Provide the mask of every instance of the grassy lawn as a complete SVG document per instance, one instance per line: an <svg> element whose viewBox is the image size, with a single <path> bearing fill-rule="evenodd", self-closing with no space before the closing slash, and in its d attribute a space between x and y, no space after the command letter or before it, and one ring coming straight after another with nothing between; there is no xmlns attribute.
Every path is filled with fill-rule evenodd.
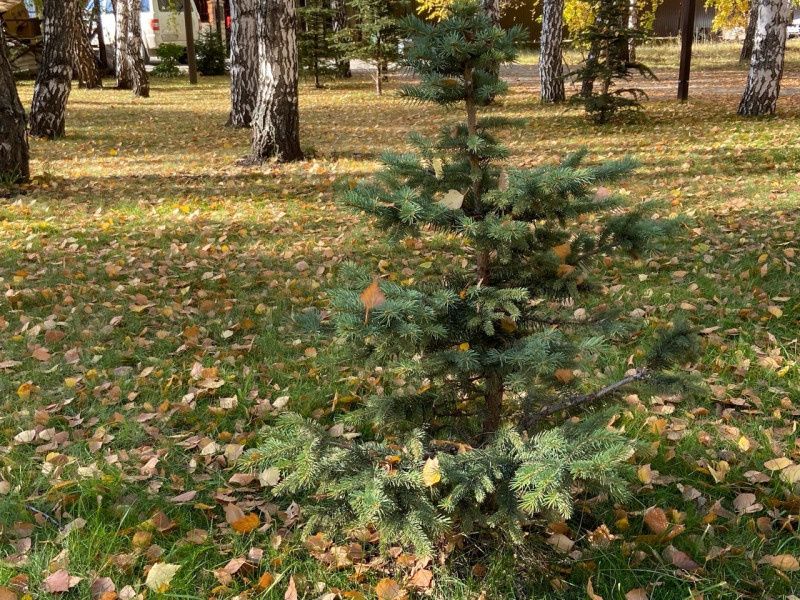
<svg viewBox="0 0 800 600"><path fill-rule="evenodd" d="M236 460L285 407L325 420L386 381L348 361L308 311L326 309L326 293L342 260L358 261L393 280L437 279L459 255L459 240L430 236L421 243L387 244L365 221L336 204L334 183L371 174L382 149L403 148L408 130L432 133L454 116L400 101L389 94L378 100L364 80L301 90L302 140L311 158L299 164L243 169L236 161L248 152L248 132L227 129L228 81L207 77L190 90L184 81L154 81L151 100L133 100L127 92L73 90L64 140L32 143L34 182L20 195L0 199L0 556L0 584L33 598L50 598L42 581L61 568L80 580L65 597L89 598L92 581L110 577L121 597L162 597L143 586L150 564L180 565L165 598L283 598L292 577L300 598L374 598L375 583L386 577L403 583L420 564L406 555L380 557L368 542L336 569L296 539L296 505L272 499L258 478L237 471ZM703 332L704 354L692 369L707 391L689 396L627 396L617 423L642 441L631 503L613 506L602 498L585 498L572 522L533 525L530 545L508 555L469 539L444 567L435 559L432 597L443 600L513 598L585 598L589 577L595 593L610 600L640 588L653 599L780 597L799 592L800 506L791 470L769 461L781 456L800 463L798 333L800 322L800 106L795 95L781 98L778 118L744 120L736 117L737 94L696 93L688 105L653 99L640 118L599 128L588 125L580 113L538 104L535 90L523 81L492 112L528 119L528 126L501 134L521 166L554 161L583 146L595 160L633 154L642 166L622 187L633 203L652 201L659 215L685 218L681 234L652 255L602 264L603 294L586 302L619 305L648 331L682 311ZM729 61L700 60L712 78L743 78L731 45ZM230 504L258 516L258 526L243 534L231 525ZM800 55L790 52L785 90L800 77ZM575 543L563 553L544 542L556 531ZM633 345L615 350L619 366L638 353ZM669 86L673 65L665 58L660 72ZM33 85L21 83L23 102L29 106Z"/></svg>

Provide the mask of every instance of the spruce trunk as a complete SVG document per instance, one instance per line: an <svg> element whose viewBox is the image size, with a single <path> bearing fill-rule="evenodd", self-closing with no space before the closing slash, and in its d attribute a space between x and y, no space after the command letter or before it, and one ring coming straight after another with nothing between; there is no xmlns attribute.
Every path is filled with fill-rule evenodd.
<svg viewBox="0 0 800 600"><path fill-rule="evenodd" d="M541 101L547 103L559 103L565 101L565 86L562 74L562 66L563 62L562 53L563 23L564 0L544 0L543 5L541 42L541 51L539 61L539 68L541 88Z"/></svg>
<svg viewBox="0 0 800 600"><path fill-rule="evenodd" d="M790 0L760 0L758 20L754 43L754 49L745 90L738 111L738 115L749 116L768 114L774 114L780 90L788 23L791 11Z"/></svg>
<svg viewBox="0 0 800 600"><path fill-rule="evenodd" d="M482 437L484 442L488 441L499 427L502 419L504 383L502 374L496 371L492 371L487 374L484 380L484 390L485 410L482 420ZM465 106L467 117L467 129L470 136L478 136L478 126L477 107L475 99L474 72L473 67L468 64L464 71L465 93ZM483 219L483 210L481 181L482 177L480 160L477 154L472 153L470 157L471 176L473 183L471 188L472 202L472 212L475 219ZM479 249L476 255L476 284L480 286L490 286L490 256L487 249Z"/></svg>
<svg viewBox="0 0 800 600"><path fill-rule="evenodd" d="M231 110L228 125L232 127L250 128L258 94L259 61L258 16L258 0L231 0L230 68L231 90Z"/></svg>
<svg viewBox="0 0 800 600"><path fill-rule="evenodd" d="M139 17L141 0L119 0L119 2L127 2L129 20L125 39L127 59L129 63L129 73L134 96L145 98L149 97L149 82L144 63L143 52L144 47L141 36L141 26Z"/></svg>
<svg viewBox="0 0 800 600"><path fill-rule="evenodd" d="M298 65L296 33L296 0L259 0L259 86L257 103L253 119L253 145L249 162L256 164L274 158L280 162L287 162L302 159L299 138Z"/></svg>
<svg viewBox="0 0 800 600"><path fill-rule="evenodd" d="M742 62L746 62L750 61L752 57L755 34L758 20L759 4L759 0L751 0L751 4L749 13L748 24L746 29L739 61Z"/></svg>
<svg viewBox="0 0 800 600"><path fill-rule="evenodd" d="M128 59L128 46L127 42L129 18L129 9L128 0L114 0L113 4L115 12L115 66L117 81L117 88L131 90L133 87L132 77L130 71L130 63Z"/></svg>
<svg viewBox="0 0 800 600"><path fill-rule="evenodd" d="M79 9L77 0L45 0L43 4L44 17L42 26L44 42L41 67L36 78L30 120L30 132L32 136L52 139L63 136L65 132L65 118L67 102L71 89L71 81L73 72L74 26L76 14Z"/></svg>
<svg viewBox="0 0 800 600"><path fill-rule="evenodd" d="M81 10L77 10L75 17L75 25L74 38L75 54L74 61L75 77L79 83L79 87L91 89L102 87L102 82L86 25Z"/></svg>
<svg viewBox="0 0 800 600"><path fill-rule="evenodd" d="M3 180L26 181L29 177L29 154L26 125L25 113L19 98L8 57L4 29L0 26L0 176Z"/></svg>

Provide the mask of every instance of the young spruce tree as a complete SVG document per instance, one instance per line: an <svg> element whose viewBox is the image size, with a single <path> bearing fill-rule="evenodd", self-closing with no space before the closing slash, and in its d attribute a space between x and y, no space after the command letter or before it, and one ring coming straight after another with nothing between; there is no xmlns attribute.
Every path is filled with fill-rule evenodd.
<svg viewBox="0 0 800 600"><path fill-rule="evenodd" d="M321 88L321 75L336 75L336 62L339 56L334 39L332 24L335 14L328 0L306 0L297 10L299 22L298 31L298 53L300 69L314 77L315 87Z"/></svg>
<svg viewBox="0 0 800 600"><path fill-rule="evenodd" d="M622 198L596 188L629 173L634 165L626 159L581 167L582 154L571 155L563 163L522 170L505 165L511 156L490 131L523 123L478 113L488 100L507 91L496 75L500 65L513 61L524 30L495 28L477 1L456 0L449 17L434 25L410 16L405 22L413 39L405 58L420 80L401 91L409 100L462 109L466 120L443 128L435 140L412 134L413 153L385 153L382 173L346 192L346 204L376 217L379 226L398 236L415 235L424 227L462 238L464 263L452 265L437 284L411 286L377 279L353 266L341 270L349 287L331 293L338 341L348 350L348 360L384 367L386 393L363 399L357 408L342 415L342 425L355 427L361 437L336 436L319 423L287 412L248 457L248 466L279 469L281 478L273 493L294 498L305 496L306 531L346 532L365 528L377 530L382 544L403 543L423 555L431 552L437 537L451 529L465 534L494 528L520 542L532 514L551 513L569 517L575 489L603 489L616 498L626 495L625 465L633 450L601 413L560 425L552 421L575 407L610 397L628 383L661 378L660 371L690 356L694 340L684 324L665 328L635 372L624 374L624 365L609 369L610 383L591 392L574 374L581 362L596 358L604 342L598 330L617 321L601 312L586 320L575 319L565 302L591 290L590 268L596 260L618 250L634 254L662 236L669 223L645 217L646 208L622 211Z"/></svg>
<svg viewBox="0 0 800 600"><path fill-rule="evenodd" d="M372 65L377 95L382 95L382 84L389 64L397 61L400 57L399 45L400 47L402 29L399 21L410 9L410 0L349 0L348 5L351 12L347 27L338 32L337 37L339 48L342 54L348 57L362 60Z"/></svg>
<svg viewBox="0 0 800 600"><path fill-rule="evenodd" d="M647 96L642 89L631 87L616 88L616 81L630 81L636 72L645 78L656 79L655 74L644 64L631 58L630 49L646 37L645 31L629 26L630 0L596 0L592 6L595 17L592 23L575 36L575 43L589 49L583 64L570 74L581 82L581 91L573 96L571 101L582 106L595 123L607 123L618 111L642 109L640 99Z"/></svg>

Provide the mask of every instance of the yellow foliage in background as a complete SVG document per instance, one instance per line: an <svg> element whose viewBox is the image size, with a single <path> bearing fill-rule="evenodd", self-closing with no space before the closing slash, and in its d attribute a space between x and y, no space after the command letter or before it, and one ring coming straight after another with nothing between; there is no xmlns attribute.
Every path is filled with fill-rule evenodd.
<svg viewBox="0 0 800 600"><path fill-rule="evenodd" d="M417 8L417 12L420 14L437 21L441 20L446 17L453 0L419 0Z"/></svg>
<svg viewBox="0 0 800 600"><path fill-rule="evenodd" d="M712 24L713 31L720 31L723 29L737 27L746 27L748 23L750 7L750 0L706 0L705 7L715 9L715 15Z"/></svg>
<svg viewBox="0 0 800 600"><path fill-rule="evenodd" d="M574 36L579 32L590 26L595 16L594 6L597 0L565 0L564 17L564 23L568 30L570 38ZM636 7L639 22L638 27L646 32L652 32L656 11L664 0L636 0ZM726 0L734 2L738 0ZM721 1L719 0L707 0L711 1Z"/></svg>

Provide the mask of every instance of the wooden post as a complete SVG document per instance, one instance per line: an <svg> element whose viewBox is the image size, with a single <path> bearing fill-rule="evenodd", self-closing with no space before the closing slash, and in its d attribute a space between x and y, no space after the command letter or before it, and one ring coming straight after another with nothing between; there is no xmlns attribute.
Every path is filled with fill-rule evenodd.
<svg viewBox="0 0 800 600"><path fill-rule="evenodd" d="M679 72L678 93L678 99L685 102L688 98L691 60L693 39L694 35L694 25L696 6L696 0L682 0L681 7L681 48Z"/></svg>
<svg viewBox="0 0 800 600"><path fill-rule="evenodd" d="M185 19L187 57L189 72L189 78L190 84L196 84L198 80L197 76L196 55L195 53L193 24L194 18L191 4L195 0L184 0L184 21Z"/></svg>

